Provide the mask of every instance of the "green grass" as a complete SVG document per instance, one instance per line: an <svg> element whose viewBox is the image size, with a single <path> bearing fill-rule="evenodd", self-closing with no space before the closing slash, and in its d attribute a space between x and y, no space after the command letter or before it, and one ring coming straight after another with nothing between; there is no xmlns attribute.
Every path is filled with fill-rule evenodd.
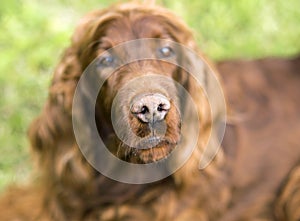
<svg viewBox="0 0 300 221"><path fill-rule="evenodd" d="M0 190L9 183L25 181L30 171L29 145L26 136L26 130L32 119L38 114L47 95L47 89L51 75L62 51L68 44L72 32L78 19L90 10L104 7L115 1L83 0L63 0L57 1L45 0L41 1L35 0L3 0L0 5L0 134ZM218 60L238 57L253 58L268 56L291 56L300 51L300 0L238 0L162 0L158 2L163 4L181 16L194 31L200 47L204 52L214 59Z"/></svg>

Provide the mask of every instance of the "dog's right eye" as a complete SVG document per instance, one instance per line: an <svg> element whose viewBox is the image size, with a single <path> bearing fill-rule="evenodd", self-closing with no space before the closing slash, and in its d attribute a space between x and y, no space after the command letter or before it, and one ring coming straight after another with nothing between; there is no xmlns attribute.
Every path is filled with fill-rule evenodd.
<svg viewBox="0 0 300 221"><path fill-rule="evenodd" d="M159 49L160 57L163 58L169 58L173 56L174 54L174 52L172 48L168 46L164 46L166 47L163 47Z"/></svg>
<svg viewBox="0 0 300 221"><path fill-rule="evenodd" d="M106 56L101 56L98 61L97 65L98 67L102 67L103 68L112 66L114 62L114 57L110 55L104 55Z"/></svg>

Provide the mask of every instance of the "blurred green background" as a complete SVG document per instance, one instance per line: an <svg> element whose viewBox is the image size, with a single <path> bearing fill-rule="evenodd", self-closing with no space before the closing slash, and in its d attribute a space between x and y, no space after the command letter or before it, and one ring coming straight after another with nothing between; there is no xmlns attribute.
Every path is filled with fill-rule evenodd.
<svg viewBox="0 0 300 221"><path fill-rule="evenodd" d="M10 182L25 182L31 170L28 143L26 136L26 131L30 122L39 112L46 98L48 85L54 68L59 59L63 49L68 45L71 34L80 17L90 10L101 8L118 1L90 0L2 0L0 4L0 148L0 190ZM255 58L269 56L292 56L300 52L300 0L294 0L190 0L162 0L157 2L169 8L182 17L195 32L196 38L201 49L213 59L218 60L236 58Z"/></svg>

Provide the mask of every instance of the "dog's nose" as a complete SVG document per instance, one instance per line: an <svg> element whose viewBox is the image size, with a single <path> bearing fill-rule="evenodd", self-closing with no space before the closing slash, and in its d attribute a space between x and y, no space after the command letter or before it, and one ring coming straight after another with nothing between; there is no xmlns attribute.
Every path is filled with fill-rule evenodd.
<svg viewBox="0 0 300 221"><path fill-rule="evenodd" d="M143 122L151 124L153 124L164 119L170 108L170 103L169 101L164 95L160 94L145 94L147 95L138 96L133 99L130 110L133 115Z"/></svg>

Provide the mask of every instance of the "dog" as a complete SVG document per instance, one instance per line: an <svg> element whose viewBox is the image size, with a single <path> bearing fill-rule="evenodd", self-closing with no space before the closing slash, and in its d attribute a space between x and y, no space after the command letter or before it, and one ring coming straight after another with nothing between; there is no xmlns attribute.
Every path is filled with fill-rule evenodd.
<svg viewBox="0 0 300 221"><path fill-rule="evenodd" d="M252 61L237 60L220 62L214 65L201 54L191 32L181 19L168 10L158 6L128 3L93 12L83 18L74 33L71 44L65 51L56 69L50 86L48 98L40 116L30 125L29 134L33 156L38 165L36 178L27 186L10 187L0 199L0 220L11 221L52 221L162 220L166 221L201 220L300 220L300 194L299 190L300 154L299 142L300 128L299 108L300 58L288 59L264 59ZM197 132L195 145L186 162L172 173L151 182L121 182L105 174L112 170L124 179L130 175L109 161L103 171L99 172L97 163L105 161L102 154L89 147L97 138L89 135L95 133L100 136L104 145L116 161L144 168L167 161L177 149L183 150L175 158L180 157L190 147L183 142L192 139L193 130ZM208 95L218 90L210 85L212 75L221 82L227 102L228 119L221 150L209 145L217 155L208 155L206 149L212 134L213 122L221 116L225 109L209 102ZM176 49L176 43L196 52L204 62L200 73L203 77L204 90L197 81L185 68L175 65L172 61L181 62L182 66L190 64L183 48ZM125 59L133 53L143 56L153 54L155 59L132 60L124 65L115 64L119 58ZM199 171L199 160L204 158L210 164ZM90 128L88 117L94 118L94 128ZM185 120L194 107L194 118ZM82 82L83 76L89 76L89 80ZM181 90L186 92L186 96L179 96ZM216 107L216 112L211 111L212 106ZM157 170L151 177L161 173ZM187 103L189 99L193 101L193 105ZM99 81L104 85L99 88ZM211 142L217 146L218 141Z"/></svg>

